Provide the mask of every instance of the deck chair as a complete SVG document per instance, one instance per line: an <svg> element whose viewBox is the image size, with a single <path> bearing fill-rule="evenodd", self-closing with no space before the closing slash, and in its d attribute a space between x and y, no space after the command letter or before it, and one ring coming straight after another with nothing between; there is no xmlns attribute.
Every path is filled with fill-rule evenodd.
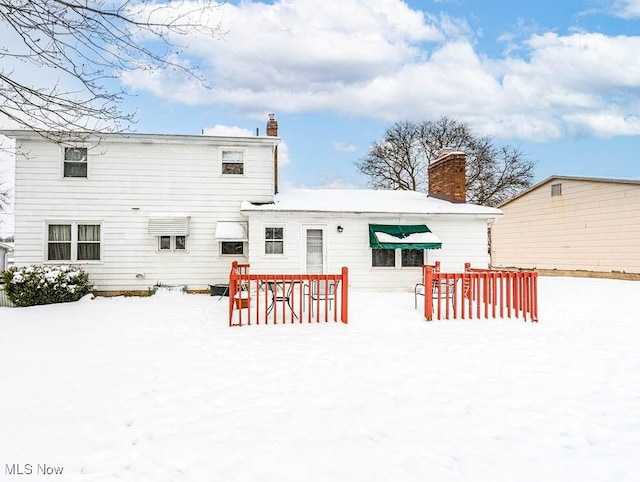
<svg viewBox="0 0 640 482"><path fill-rule="evenodd" d="M277 303L286 304L292 312L295 318L298 319L298 316L293 309L291 302L291 294L294 283L290 281L267 281L265 285L268 293L271 294L270 304L267 310L267 315L272 311Z"/></svg>
<svg viewBox="0 0 640 482"><path fill-rule="evenodd" d="M335 298L338 281L334 280L327 280L321 279L319 280L311 280L310 285L304 285L303 292L303 310L307 299L310 299L311 311L313 315L314 305L319 301L323 303L327 300L329 309L332 309L332 305Z"/></svg>
<svg viewBox="0 0 640 482"><path fill-rule="evenodd" d="M456 284L456 280L442 280L439 280L440 284L440 289L438 289L438 280L433 280L431 292L432 299L436 300L439 299L453 300L455 296ZM424 283L417 283L414 288L414 308L417 309L417 296L425 296ZM436 306L434 302L433 307L434 311Z"/></svg>

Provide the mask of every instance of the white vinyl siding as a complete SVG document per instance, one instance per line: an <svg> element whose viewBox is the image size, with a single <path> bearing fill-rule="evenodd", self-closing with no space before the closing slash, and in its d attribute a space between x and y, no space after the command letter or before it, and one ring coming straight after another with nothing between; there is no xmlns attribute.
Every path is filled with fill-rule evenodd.
<svg viewBox="0 0 640 482"><path fill-rule="evenodd" d="M124 290L145 290L158 282L166 284L188 284L189 289L207 289L209 284L222 283L228 280L231 260L227 257L219 257L219 245L213 237L218 219L237 219L241 217L239 210L241 201L268 202L273 201L273 139L261 138L218 139L202 137L157 136L139 141L124 137L116 142L111 137L102 141L96 154L90 151L89 160L90 179L78 182L72 179L61 179L61 151L58 146L39 139L27 139L16 141L19 148L16 157L15 203L16 265L39 263L47 260L46 251L47 234L43 220L50 222L100 218L102 227L101 263L88 263L86 269L97 291ZM177 216L187 212L190 217L186 250L174 250L171 255L159 252L158 236L149 233L149 218L158 213ZM220 176L219 146L236 147L244 150L245 176Z"/></svg>
<svg viewBox="0 0 640 482"><path fill-rule="evenodd" d="M413 215L379 215L370 217L359 214L340 213L339 217L321 213L276 213L249 211L245 213L249 219L249 244L248 261L253 272L274 273L305 273L305 227L309 225L326 226L324 240L326 251L325 273L340 273L342 266L349 267L349 283L352 288L377 291L410 290L421 278L421 267L400 267L400 250L396 250L396 268L372 268L372 250L369 244L369 224L426 224L442 240L442 249L425 250L425 263L430 264L440 260L443 271L463 272L465 262L469 262L475 267L487 268L488 260L487 220L463 215L442 216L434 215L427 218ZM285 230L285 254L281 256L264 256L264 226L283 226ZM338 233L338 224L344 229Z"/></svg>

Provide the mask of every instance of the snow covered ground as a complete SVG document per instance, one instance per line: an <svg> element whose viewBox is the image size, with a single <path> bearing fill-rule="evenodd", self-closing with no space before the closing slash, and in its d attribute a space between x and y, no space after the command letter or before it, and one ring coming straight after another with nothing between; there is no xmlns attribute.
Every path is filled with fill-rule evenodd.
<svg viewBox="0 0 640 482"><path fill-rule="evenodd" d="M350 293L350 324L227 327L226 299L201 295L170 294L148 298L101 298L69 304L17 309L0 308L0 480L145 481L619 481L639 480L640 424L640 318L638 314L639 282L541 277L539 284L540 321L537 325L516 320L423 321L419 310L413 310L413 293L384 294ZM63 475L37 475L44 466L63 468ZM26 478L15 475L29 466L33 473Z"/></svg>

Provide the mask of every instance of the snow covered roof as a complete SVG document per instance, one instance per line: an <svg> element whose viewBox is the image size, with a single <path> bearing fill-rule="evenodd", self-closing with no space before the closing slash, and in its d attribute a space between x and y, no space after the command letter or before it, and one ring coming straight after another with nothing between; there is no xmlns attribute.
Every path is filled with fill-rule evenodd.
<svg viewBox="0 0 640 482"><path fill-rule="evenodd" d="M377 190L369 189L292 189L276 194L274 203L264 204L254 204L244 200L241 206L241 211L292 212L324 212L347 213L382 213L405 214L470 214L491 217L503 214L499 209L471 204L453 203L431 197L424 193L409 191Z"/></svg>
<svg viewBox="0 0 640 482"><path fill-rule="evenodd" d="M231 145L240 143L263 144L280 143L280 137L272 136L244 136L226 135L222 136L216 135L170 134L136 133L106 133L78 132L40 132L29 130L22 130L0 129L0 134L12 139L25 140L36 140L46 142L52 141L69 142L111 142L181 144L198 144L223 143Z"/></svg>

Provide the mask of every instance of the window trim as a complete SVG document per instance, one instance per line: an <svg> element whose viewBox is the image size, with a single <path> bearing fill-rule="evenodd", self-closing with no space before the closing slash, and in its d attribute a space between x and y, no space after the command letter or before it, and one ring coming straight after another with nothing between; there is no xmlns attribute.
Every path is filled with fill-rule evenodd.
<svg viewBox="0 0 640 482"><path fill-rule="evenodd" d="M374 248L370 248L371 256L371 269L383 269L387 270L392 269L397 269L397 249ZM374 265L374 251L387 251L385 252L393 251L393 259L394 265Z"/></svg>
<svg viewBox="0 0 640 482"><path fill-rule="evenodd" d="M227 177L239 177L246 176L247 170L247 148L245 147L224 146L220 146L218 150L219 158L219 170L220 176ZM224 165L223 157L225 152L240 152L242 155L242 174L226 173L224 172L223 163ZM233 164L240 164L238 161Z"/></svg>
<svg viewBox="0 0 640 482"><path fill-rule="evenodd" d="M263 255L266 257L281 257L285 256L287 251L286 246L286 226L281 224L264 224L262 227L262 245ZM282 253L267 253L266 247L268 239L266 235L266 229L269 228L282 229ZM275 238L269 238L270 240L275 241L280 241Z"/></svg>
<svg viewBox="0 0 640 482"><path fill-rule="evenodd" d="M246 257L247 255L247 241L243 241L237 240L236 241L230 240L223 240L219 242L219 257L235 257L239 256ZM242 253L223 253L223 243L240 243L242 246Z"/></svg>
<svg viewBox="0 0 640 482"><path fill-rule="evenodd" d="M370 269L377 270L412 270L419 269L421 266L404 266L402 263L402 253L405 249L398 248L392 249L387 249L387 251L394 251L394 266L373 266L373 249L383 249L381 248L370 248ZM422 249L423 253L423 265L427 263L428 256L427 249Z"/></svg>
<svg viewBox="0 0 640 482"><path fill-rule="evenodd" d="M91 220L75 220L71 221L66 219L61 220L57 219L48 219L43 221L43 264L102 264L104 257L104 236L103 221ZM67 225L71 227L70 254L70 259L52 260L49 259L49 225ZM90 243L99 244L99 248L100 258L96 260L78 260L78 247L79 243ZM100 242L78 241L78 227L83 225L96 226L100 226Z"/></svg>
<svg viewBox="0 0 640 482"><path fill-rule="evenodd" d="M78 143L73 145L60 145L60 179L65 180L90 180L90 155L89 157L90 146L86 144L82 143ZM65 158L66 149L86 149L86 176L65 176L65 164L68 162L79 164L79 161L70 161Z"/></svg>
<svg viewBox="0 0 640 482"><path fill-rule="evenodd" d="M554 197L561 196L562 194L562 183L554 183L556 184L551 184L551 196Z"/></svg>
<svg viewBox="0 0 640 482"><path fill-rule="evenodd" d="M423 266L425 263L426 256L425 255L425 249L417 248L413 248L409 249L400 249L400 268L417 268ZM422 260L421 264L417 265L404 265L403 262L403 252L406 251L421 251L422 253Z"/></svg>
<svg viewBox="0 0 640 482"><path fill-rule="evenodd" d="M156 251L159 253L184 253L189 251L188 235L180 234L167 234L163 235L156 235ZM185 238L184 249L177 248L177 243L176 238L183 237ZM162 248L162 238L169 238L169 248Z"/></svg>

